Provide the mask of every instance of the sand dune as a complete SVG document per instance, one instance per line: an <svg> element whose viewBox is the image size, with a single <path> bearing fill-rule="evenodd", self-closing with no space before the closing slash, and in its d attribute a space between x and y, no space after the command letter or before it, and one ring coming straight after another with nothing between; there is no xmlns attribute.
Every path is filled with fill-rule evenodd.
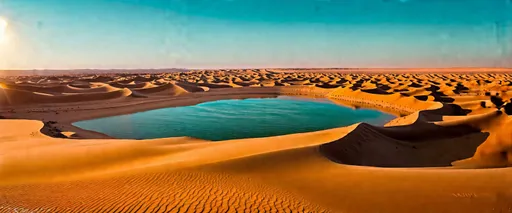
<svg viewBox="0 0 512 213"><path fill-rule="evenodd" d="M186 94L188 93L188 91L181 87L177 85L169 83L169 84L162 85L158 86L153 85L149 87L134 89L132 90L145 94L161 94L165 95L174 96Z"/></svg>
<svg viewBox="0 0 512 213"><path fill-rule="evenodd" d="M209 89L209 87L199 86L194 85L185 83L176 83L176 85L181 87L190 92L199 92L208 91Z"/></svg>
<svg viewBox="0 0 512 213"><path fill-rule="evenodd" d="M93 101L111 99L130 96L131 95L131 91L127 89L121 89L109 92L90 93L72 94L53 95L44 93L33 92L29 92L21 90L9 89L0 89L3 90L4 95L3 99L7 101L5 102L10 105L24 105L29 104L52 103L82 102L85 101Z"/></svg>
<svg viewBox="0 0 512 213"><path fill-rule="evenodd" d="M108 84L96 82L91 84L89 88L81 88L70 85L54 86L50 87L46 86L33 86L10 84L2 84L0 91L0 100L3 105L24 105L31 104L54 103L84 102L113 99L124 97L146 97L149 95L155 95L174 96L186 94L188 91L181 87L171 83L157 85L147 82L126 87L126 85L118 84Z"/></svg>
<svg viewBox="0 0 512 213"><path fill-rule="evenodd" d="M144 82L136 83L132 81L130 81L134 84L128 83L128 84L117 82L113 82L108 85L110 85L114 87L121 88L127 88L131 89L144 88L152 87L152 84L149 82Z"/></svg>
<svg viewBox="0 0 512 213"><path fill-rule="evenodd" d="M326 72L322 73L267 70L196 70L191 72L162 74L88 75L41 77L13 77L0 80L0 117L0 142L0 212L30 211L35 212L255 212L508 212L512 207L511 171L512 145L509 115L512 111L509 94L511 76L507 74L375 74L368 72L361 74ZM401 116L382 127L361 123L329 130L271 137L213 142L185 137L144 140L94 139L106 136L73 127L72 121L129 113L162 107L187 105L228 98L273 97L279 95L302 96L331 99L335 103L355 108L374 108Z"/></svg>

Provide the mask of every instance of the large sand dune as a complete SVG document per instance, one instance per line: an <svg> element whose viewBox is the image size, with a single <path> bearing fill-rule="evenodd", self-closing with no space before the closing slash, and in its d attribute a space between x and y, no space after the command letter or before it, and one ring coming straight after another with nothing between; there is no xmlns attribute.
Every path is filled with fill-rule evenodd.
<svg viewBox="0 0 512 213"><path fill-rule="evenodd" d="M0 82L0 98L0 140L0 212L281 212L508 212L512 211L512 157L511 121L512 105L508 96L511 77L507 74L367 74L295 72L268 70L199 70L183 73L157 74L89 75L40 77L9 77ZM271 137L213 142L186 137L140 140L105 139L109 136L83 130L71 125L74 121L129 113L163 107L189 105L207 101L232 98L273 97L278 95L305 96L330 99L334 102L355 108L364 107L382 110L401 116L382 127L362 123L330 130Z"/></svg>

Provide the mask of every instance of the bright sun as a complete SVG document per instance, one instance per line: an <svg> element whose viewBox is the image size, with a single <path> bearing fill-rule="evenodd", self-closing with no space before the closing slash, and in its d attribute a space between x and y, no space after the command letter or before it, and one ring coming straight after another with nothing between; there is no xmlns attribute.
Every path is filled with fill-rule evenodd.
<svg viewBox="0 0 512 213"><path fill-rule="evenodd" d="M4 19L0 17L0 41L4 41L6 36L6 30L8 26L8 22Z"/></svg>

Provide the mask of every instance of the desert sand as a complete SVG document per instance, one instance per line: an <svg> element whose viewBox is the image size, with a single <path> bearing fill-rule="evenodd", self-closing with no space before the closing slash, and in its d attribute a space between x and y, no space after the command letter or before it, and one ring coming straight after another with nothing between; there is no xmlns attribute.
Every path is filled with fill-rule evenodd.
<svg viewBox="0 0 512 213"><path fill-rule="evenodd" d="M444 69L437 73L400 74L396 73L381 74L371 71L354 74L334 70L324 71L255 69L251 70L202 70L154 74L93 74L46 76L23 76L3 77L0 82L0 212L479 212L512 212L512 121L508 115L512 113L512 76L508 74L511 70L479 70L468 72ZM188 137L167 138L148 140L122 140L74 127L72 122L167 107L191 105L212 100L275 97L281 95L327 98L338 104L355 108L374 108L399 116L382 127L362 123L328 130L271 137L212 142Z"/></svg>

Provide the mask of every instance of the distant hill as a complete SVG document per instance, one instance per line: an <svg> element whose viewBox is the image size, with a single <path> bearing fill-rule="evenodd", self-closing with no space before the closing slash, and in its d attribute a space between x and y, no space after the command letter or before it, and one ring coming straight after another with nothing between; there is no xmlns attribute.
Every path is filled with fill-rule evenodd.
<svg viewBox="0 0 512 213"><path fill-rule="evenodd" d="M42 76L57 75L61 75L74 74L72 75L81 74L97 74L120 73L160 73L179 72L188 71L188 69L172 68L166 69L81 69L59 70L0 70L0 76L22 76L37 75Z"/></svg>

